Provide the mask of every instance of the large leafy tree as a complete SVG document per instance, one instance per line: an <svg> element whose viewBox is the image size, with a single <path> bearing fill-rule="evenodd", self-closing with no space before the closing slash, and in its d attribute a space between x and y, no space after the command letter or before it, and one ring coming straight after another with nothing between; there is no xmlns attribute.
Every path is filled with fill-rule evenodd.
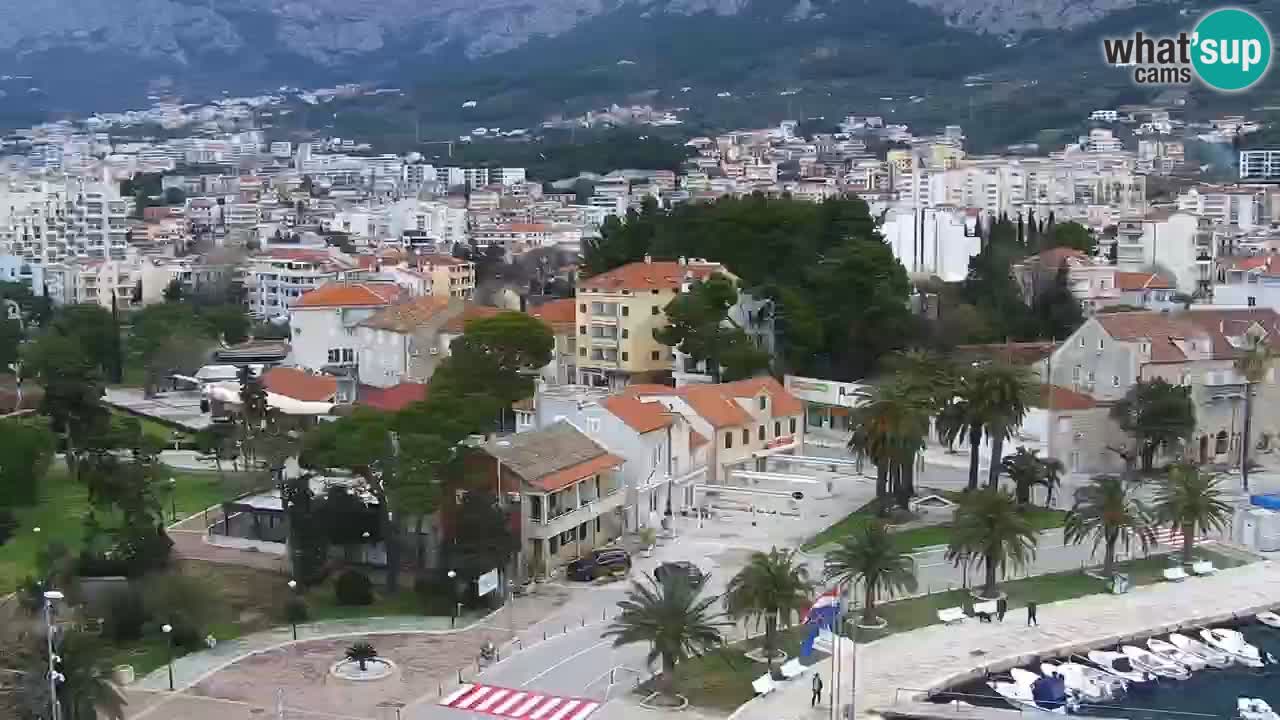
<svg viewBox="0 0 1280 720"><path fill-rule="evenodd" d="M472 491L466 494L453 519L454 527L450 540L445 549L450 567L458 570L464 579L470 580L495 568L504 572L512 556L519 548L519 539L513 535L507 515L499 506L494 495Z"/></svg>
<svg viewBox="0 0 1280 720"><path fill-rule="evenodd" d="M196 369L204 362L208 351L215 343L216 332L197 313L191 305L184 303L161 303L148 306L130 316L132 326L128 346L134 361L143 367L146 373L145 390L150 393L157 390L166 376L175 371L190 372Z"/></svg>
<svg viewBox="0 0 1280 720"><path fill-rule="evenodd" d="M56 332L50 332L41 336L30 349L24 367L43 386L45 393L42 402L42 414L51 418L54 429L62 434L69 466L73 473L77 472L81 455L90 443L91 435L105 432L109 425L109 413L101 402L103 387L99 367L91 357L87 356L81 344L76 338Z"/></svg>
<svg viewBox="0 0 1280 720"><path fill-rule="evenodd" d="M1151 471L1157 450L1176 448L1192 436L1196 425L1195 407L1190 395L1190 388L1171 384L1161 379L1136 383L1122 400L1113 405L1110 413L1123 431L1136 440L1144 471Z"/></svg>
<svg viewBox="0 0 1280 720"><path fill-rule="evenodd" d="M0 318L0 373L7 373L11 372L10 368L19 361L21 344L23 339L23 334L20 324L16 321Z"/></svg>
<svg viewBox="0 0 1280 720"><path fill-rule="evenodd" d="M1103 574L1108 578L1114 574L1116 550L1121 542L1127 547L1136 540L1145 554L1154 543L1154 523L1151 511L1128 488L1120 478L1113 476L1099 476L1077 491L1075 502L1064 521L1064 543L1078 544L1092 538L1094 553L1101 544L1104 550Z"/></svg>
<svg viewBox="0 0 1280 720"><path fill-rule="evenodd" d="M965 493L956 511L951 538L946 554L947 559L958 566L970 564L980 558L984 568L983 597L995 597L998 577L1010 569L1022 569L1034 559L1038 536L1027 519L1019 510L1016 500L1012 495L997 488L988 487L980 491Z"/></svg>
<svg viewBox="0 0 1280 720"><path fill-rule="evenodd" d="M69 720L124 720L127 697L112 681L111 649L97 638L75 630L59 633L55 646L57 657L56 668L63 678L56 686L61 719ZM23 699L21 711L24 717L45 718L51 705L47 666L48 658L43 649L43 643L32 643L32 647L21 655L23 668L15 673L22 679L16 691Z"/></svg>
<svg viewBox="0 0 1280 720"><path fill-rule="evenodd" d="M713 382L721 382L725 366L732 364L726 381L748 377L768 367L769 359L768 354L753 347L749 336L729 318L729 311L738 302L738 291L732 279L720 274L714 274L705 281L695 282L689 292L680 294L668 304L665 310L667 325L654 331L655 339L665 345L678 348L697 362L705 362Z"/></svg>
<svg viewBox="0 0 1280 720"><path fill-rule="evenodd" d="M1178 464L1170 468L1168 481L1157 493L1155 500L1157 520L1177 530L1182 537L1182 555L1184 563L1191 564L1193 546L1197 537L1211 530L1224 531L1232 516L1232 508L1224 501L1218 480L1189 464Z"/></svg>
<svg viewBox="0 0 1280 720"><path fill-rule="evenodd" d="M648 662L661 661L663 687L669 696L675 692L675 671L680 663L719 648L723 643L723 629L731 625L713 608L719 597L700 597L700 591L679 574L669 574L661 584L648 578L634 582L625 599L619 603L620 613L603 633L604 637L613 638L614 647L646 642L649 647Z"/></svg>
<svg viewBox="0 0 1280 720"><path fill-rule="evenodd" d="M1073 221L1052 224L1050 232L1052 247L1064 247L1071 248L1090 255L1095 251L1097 243L1096 239L1086 226Z"/></svg>
<svg viewBox="0 0 1280 720"><path fill-rule="evenodd" d="M806 566L798 561L793 551L779 549L775 547L769 553L753 552L746 566L730 579L724 597L724 604L729 615L735 618L753 618L765 624L765 649L770 670L777 650L777 633L779 626L789 627L794 616L810 604L812 587Z"/></svg>
<svg viewBox="0 0 1280 720"><path fill-rule="evenodd" d="M46 419L34 419L11 418L0 420L0 480L0 509L32 505L38 500L39 486L47 471L56 446L56 440Z"/></svg>
<svg viewBox="0 0 1280 720"><path fill-rule="evenodd" d="M1247 491L1249 487L1249 452L1251 448L1253 406L1255 386L1265 380L1274 361L1274 355L1263 338L1250 334L1248 338L1249 344L1246 350L1238 356L1234 363L1235 368L1245 381L1245 392L1243 438L1241 446L1241 475L1243 488Z"/></svg>
<svg viewBox="0 0 1280 720"><path fill-rule="evenodd" d="M473 320L467 323L464 333L451 344L451 356L437 369L432 381L433 387L438 385L435 375L440 375L439 383L451 385L464 394L486 393L504 407L533 395L535 387L534 372L551 361L554 339L548 326L536 318L518 312L504 312L493 316Z"/></svg>
<svg viewBox="0 0 1280 720"><path fill-rule="evenodd" d="M824 574L826 579L849 585L851 592L855 592L857 584L861 583L864 594L863 621L869 624L875 622L875 603L882 592L916 591L917 585L912 559L898 550L885 524L878 520L865 524L841 539L836 547L825 555Z"/></svg>
<svg viewBox="0 0 1280 720"><path fill-rule="evenodd" d="M1062 339L1067 337L1083 324L1084 317L1080 302L1072 293L1069 282L1069 272L1065 262L1055 272L1050 283L1033 298L1031 313L1038 338Z"/></svg>
<svg viewBox="0 0 1280 720"><path fill-rule="evenodd" d="M122 363L120 332L115 314L97 305L81 304L61 307L54 317L50 328L53 333L76 339L89 360L109 382L120 382L123 370Z"/></svg>

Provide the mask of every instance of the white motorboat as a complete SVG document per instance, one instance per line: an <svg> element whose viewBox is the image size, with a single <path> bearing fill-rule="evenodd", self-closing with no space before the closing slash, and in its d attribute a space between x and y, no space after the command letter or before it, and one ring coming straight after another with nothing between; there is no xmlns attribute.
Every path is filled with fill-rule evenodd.
<svg viewBox="0 0 1280 720"><path fill-rule="evenodd" d="M1135 667L1145 670L1162 677L1180 680L1188 679L1191 675L1190 670L1185 666L1157 655L1148 650L1131 645L1125 645L1120 649L1131 661Z"/></svg>
<svg viewBox="0 0 1280 720"><path fill-rule="evenodd" d="M1131 684L1147 683L1155 679L1154 674L1136 667L1126 655L1116 652L1097 650L1087 652L1088 660L1105 672L1109 674L1122 679Z"/></svg>
<svg viewBox="0 0 1280 720"><path fill-rule="evenodd" d="M1257 614L1255 617L1257 621L1267 626L1280 629L1280 614L1273 612L1263 612Z"/></svg>
<svg viewBox="0 0 1280 720"><path fill-rule="evenodd" d="M1239 697L1237 703L1238 714L1241 720L1280 720L1280 714L1274 711L1267 702L1259 698Z"/></svg>
<svg viewBox="0 0 1280 720"><path fill-rule="evenodd" d="M1208 663L1205 659L1188 652L1184 652L1165 640L1157 638L1149 638L1147 642L1148 649L1156 655L1170 661L1183 665L1193 672L1204 670Z"/></svg>
<svg viewBox="0 0 1280 720"><path fill-rule="evenodd" d="M1041 664L1041 669L1045 676L1059 675L1065 680L1067 689L1075 693L1083 700L1089 702L1105 702L1119 699L1125 694L1127 684L1125 680L1088 665L1069 661L1064 661L1057 663L1046 662Z"/></svg>
<svg viewBox="0 0 1280 720"><path fill-rule="evenodd" d="M1016 668L1010 671L1011 681L997 680L990 681L987 685L1017 709L1062 714L1067 713L1067 704L1065 696L1052 699L1043 699L1037 702L1036 684L1045 681L1042 677L1032 672Z"/></svg>
<svg viewBox="0 0 1280 720"><path fill-rule="evenodd" d="M1223 628L1208 628L1200 630L1200 635L1206 643L1215 648L1231 655L1239 662L1249 667L1263 667L1263 661L1258 648L1247 642L1239 631Z"/></svg>
<svg viewBox="0 0 1280 720"><path fill-rule="evenodd" d="M1210 666L1217 668L1223 668L1228 667L1236 661L1234 656L1210 646L1194 638L1178 633L1171 633L1169 637L1169 642L1184 652L1201 658Z"/></svg>

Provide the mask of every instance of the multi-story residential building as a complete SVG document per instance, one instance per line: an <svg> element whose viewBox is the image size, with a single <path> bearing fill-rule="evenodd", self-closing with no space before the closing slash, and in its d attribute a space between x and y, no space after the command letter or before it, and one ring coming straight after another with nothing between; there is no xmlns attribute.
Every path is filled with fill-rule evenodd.
<svg viewBox="0 0 1280 720"><path fill-rule="evenodd" d="M1219 258L1216 280L1212 296L1213 304L1218 306L1267 308L1280 311L1280 256L1267 254L1258 256Z"/></svg>
<svg viewBox="0 0 1280 720"><path fill-rule="evenodd" d="M359 358L357 339L357 328L361 323L399 300L404 290L394 283L352 282L330 282L303 294L288 311L291 330L291 343L294 360L301 367L316 371L341 367L354 376Z"/></svg>
<svg viewBox="0 0 1280 720"><path fill-rule="evenodd" d="M474 296L476 284L475 263L448 255L438 254L422 254L414 258L417 269L430 279L431 294L440 297L463 299L469 299Z"/></svg>
<svg viewBox="0 0 1280 720"><path fill-rule="evenodd" d="M1074 297L1081 302L1082 308L1087 312L1092 312L1102 307L1119 304L1121 292L1116 282L1116 267L1096 261L1077 250L1069 248L1054 248L1029 257L1012 267L1012 272L1022 291L1025 301L1029 304L1055 281L1059 269L1065 265L1067 269L1069 286Z"/></svg>
<svg viewBox="0 0 1280 720"><path fill-rule="evenodd" d="M608 390L578 386L551 386L540 389L534 401L532 428L543 428L567 420L609 451L626 460L619 474L627 493L623 514L624 530L632 532L642 527L658 527L668 508L675 514L695 507L695 484L703 481L706 473L707 441L695 431L687 418L670 410L656 399L638 397L627 393L609 395Z"/></svg>
<svg viewBox="0 0 1280 720"><path fill-rule="evenodd" d="M466 321L496 315L500 309L475 305L457 298L441 296L412 297L398 297L396 301L357 321L350 333L354 360L352 364L358 364L358 375L362 384L377 388L388 388L405 382L427 383L441 361L449 355L452 341L464 332Z"/></svg>
<svg viewBox="0 0 1280 720"><path fill-rule="evenodd" d="M473 468L471 491L491 493L495 487L500 488L499 505L512 516L520 537L516 574L523 577L552 575L575 558L620 539L623 531L623 506L627 495L618 472L625 461L564 420L539 430L504 437L480 446L480 452L470 460Z"/></svg>
<svg viewBox="0 0 1280 720"><path fill-rule="evenodd" d="M1272 309L1225 309L1208 306L1194 306L1186 311L1095 314L1055 350L1045 368L1051 383L1088 395L1104 409L1123 399L1136 383L1159 379L1188 388L1196 410L1196 429L1186 448L1171 448L1166 457L1183 458L1200 463L1238 463L1242 441L1244 380L1233 364L1254 337L1274 338L1280 330L1280 316ZM1120 453L1133 454L1133 444L1109 418L1099 415L1090 418L1087 426L1075 427L1069 422L1053 429L1059 444L1053 454L1065 460L1073 471L1088 472L1115 471L1123 466ZM1273 369L1255 389L1253 432L1256 438L1273 437L1280 427L1280 390Z"/></svg>
<svg viewBox="0 0 1280 720"><path fill-rule="evenodd" d="M723 266L700 259L682 259L678 261L655 261L647 258L579 282L577 295L578 355L579 383L587 385L621 388L633 380L650 380L664 376L670 372L674 355L669 347L660 344L654 337L654 331L666 325L665 308L689 281L706 279L717 273L736 280Z"/></svg>
<svg viewBox="0 0 1280 720"><path fill-rule="evenodd" d="M1179 210L1201 216L1223 225L1234 226L1247 231L1270 225L1271 220L1267 189L1257 186L1211 187L1194 187L1179 195L1177 201Z"/></svg>
<svg viewBox="0 0 1280 720"><path fill-rule="evenodd" d="M1269 147L1241 150L1239 156L1239 174L1241 182L1280 182L1280 147Z"/></svg>
<svg viewBox="0 0 1280 720"><path fill-rule="evenodd" d="M1141 219L1134 218L1121 220L1117 227L1116 250L1117 268L1130 271L1147 271L1153 266L1163 268L1173 276L1169 278L1179 292L1190 295L1198 293L1207 295L1212 288L1212 264L1217 252L1212 221L1188 212L1162 210L1151 212Z"/></svg>
<svg viewBox="0 0 1280 720"><path fill-rule="evenodd" d="M257 317L277 317L286 315L301 296L331 281L351 279L360 274L357 262L333 249L305 248L273 248L247 259L244 280L248 313Z"/></svg>
<svg viewBox="0 0 1280 720"><path fill-rule="evenodd" d="M937 276L947 282L959 282L968 276L969 259L981 251L982 241L978 228L983 212L976 209L963 210L949 207L926 209L900 208L888 209L879 229L895 256L908 272Z"/></svg>
<svg viewBox="0 0 1280 720"><path fill-rule="evenodd" d="M541 320L551 328L554 340L553 359L541 372L542 380L551 385L569 385L577 382L577 363L576 300L572 298L565 298L544 303L530 309L528 314Z"/></svg>

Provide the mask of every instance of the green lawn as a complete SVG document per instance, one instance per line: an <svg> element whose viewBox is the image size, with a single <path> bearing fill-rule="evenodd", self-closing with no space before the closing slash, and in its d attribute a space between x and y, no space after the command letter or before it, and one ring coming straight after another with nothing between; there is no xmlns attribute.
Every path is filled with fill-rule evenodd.
<svg viewBox="0 0 1280 720"><path fill-rule="evenodd" d="M820 532L802 546L803 550L810 551L835 542L858 529L875 518L872 505L868 504L850 514L828 528ZM949 526L944 524L913 528L893 533L895 544L901 553L909 553L924 547L947 544L949 540ZM1033 528L1038 531L1062 526L1066 513L1062 511L1032 506L1023 511ZM960 493L945 492L944 496L954 500Z"/></svg>
<svg viewBox="0 0 1280 720"><path fill-rule="evenodd" d="M764 637L757 637L745 642L728 646L723 649L678 665L675 675L677 691L687 697L691 705L700 708L710 708L731 712L754 695L751 682L766 672L765 665L747 658L743 653L762 646ZM779 633L779 647L791 656L796 656L806 632L804 627L792 627ZM651 681L641 686L641 693L648 694L655 685Z"/></svg>
<svg viewBox="0 0 1280 720"><path fill-rule="evenodd" d="M40 501L34 506L16 510L20 526L14 537L0 548L0 595L9 592L25 577L35 573L37 554L49 542L61 542L76 552L82 540L82 524L89 508L86 488L73 481L62 463L56 463L50 470L41 486ZM179 518L195 514L223 500L229 499L249 488L255 479L252 475L225 473L225 480L216 472L162 472L161 477L176 479L171 503L167 491L161 500L167 521L175 506Z"/></svg>

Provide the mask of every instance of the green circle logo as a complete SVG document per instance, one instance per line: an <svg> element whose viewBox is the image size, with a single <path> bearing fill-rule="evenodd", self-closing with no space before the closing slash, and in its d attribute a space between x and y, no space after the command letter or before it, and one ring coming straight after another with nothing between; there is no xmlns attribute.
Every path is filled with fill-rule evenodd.
<svg viewBox="0 0 1280 720"><path fill-rule="evenodd" d="M1193 36L1192 63L1200 79L1211 88L1231 92L1246 90L1262 79L1271 63L1272 53L1271 36L1266 26L1259 17L1247 11L1235 8L1226 8L1213 11L1203 17L1196 27Z"/></svg>

